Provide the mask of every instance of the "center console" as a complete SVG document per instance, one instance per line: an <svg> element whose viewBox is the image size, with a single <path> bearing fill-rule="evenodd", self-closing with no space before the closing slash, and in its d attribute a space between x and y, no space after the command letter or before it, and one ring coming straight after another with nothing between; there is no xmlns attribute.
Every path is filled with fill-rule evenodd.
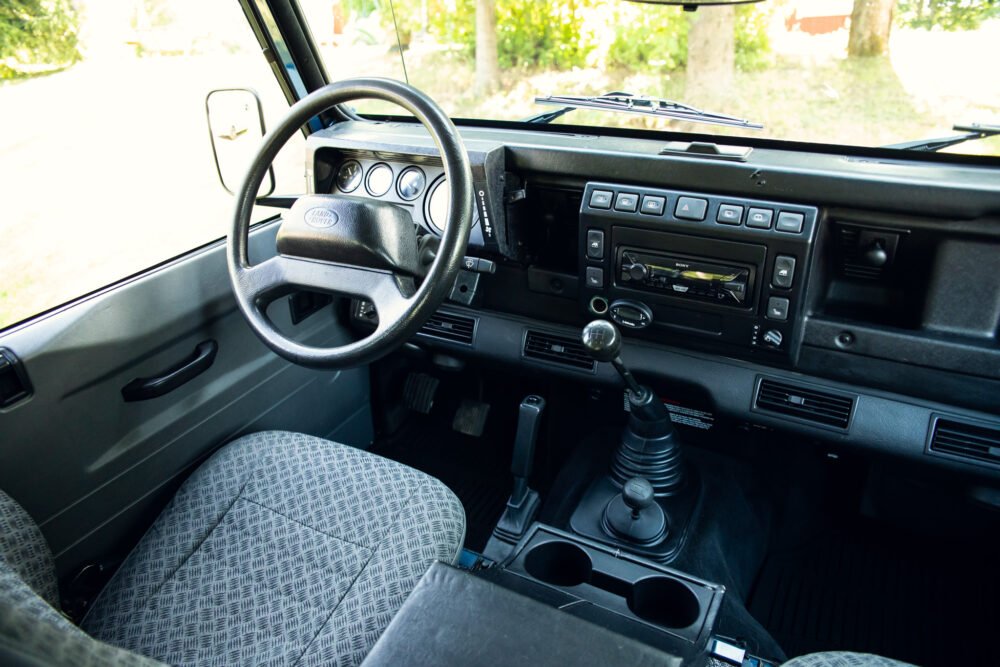
<svg viewBox="0 0 1000 667"><path fill-rule="evenodd" d="M800 333L795 326L802 304L810 249L817 223L817 209L806 206L701 193L592 182L585 187L580 212L580 309L589 315L607 316L634 336L664 342L674 339L693 346L746 354L765 354L775 359L788 358Z"/></svg>

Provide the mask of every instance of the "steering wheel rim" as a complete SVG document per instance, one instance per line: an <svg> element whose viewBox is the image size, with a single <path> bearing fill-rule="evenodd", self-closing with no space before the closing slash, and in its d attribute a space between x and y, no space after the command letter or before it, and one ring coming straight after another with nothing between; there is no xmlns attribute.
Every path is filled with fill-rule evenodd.
<svg viewBox="0 0 1000 667"><path fill-rule="evenodd" d="M471 229L473 198L472 174L464 144L450 118L426 95L402 82L388 79L367 78L338 81L316 90L292 106L284 118L264 138L236 194L236 204L227 240L227 269L238 306L254 333L273 351L296 364L320 368L346 368L372 362L408 340L445 299L460 268ZM397 273L389 270L278 255L257 265L250 265L248 251L250 218L260 184L280 149L303 124L331 107L360 99L376 99L396 104L413 114L426 127L438 150L450 188L450 210L437 253L420 286L410 294ZM267 304L297 288L367 298L374 302L380 319L376 330L365 338L333 348L316 347L292 340L279 331L266 315ZM350 199L331 195L308 195L298 200L290 213L298 214L296 207L310 196L313 200Z"/></svg>

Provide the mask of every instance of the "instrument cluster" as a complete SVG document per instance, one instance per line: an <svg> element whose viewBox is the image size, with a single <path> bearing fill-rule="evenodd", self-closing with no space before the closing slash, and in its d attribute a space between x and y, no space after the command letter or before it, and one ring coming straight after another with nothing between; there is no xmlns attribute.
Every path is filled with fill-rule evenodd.
<svg viewBox="0 0 1000 667"><path fill-rule="evenodd" d="M332 187L332 193L368 197L398 204L410 208L415 222L436 235L441 235L446 227L449 212L450 188L442 167L429 164L420 165L374 159L347 158L338 166Z"/></svg>

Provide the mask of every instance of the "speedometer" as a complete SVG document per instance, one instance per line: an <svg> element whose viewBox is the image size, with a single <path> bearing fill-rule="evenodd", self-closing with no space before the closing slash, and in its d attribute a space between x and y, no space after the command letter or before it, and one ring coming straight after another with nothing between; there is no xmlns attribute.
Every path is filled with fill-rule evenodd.
<svg viewBox="0 0 1000 667"><path fill-rule="evenodd" d="M348 160L342 164L337 174L336 180L338 188L343 192L349 193L357 189L362 180L363 171L361 165L355 160Z"/></svg>
<svg viewBox="0 0 1000 667"><path fill-rule="evenodd" d="M393 173L391 168L385 163L378 163L369 170L366 181L366 186L368 193L374 197L380 197L386 193L392 185L393 181Z"/></svg>
<svg viewBox="0 0 1000 667"><path fill-rule="evenodd" d="M422 192L426 183L426 178L422 170L414 165L405 169L400 175L397 182L397 191L400 197L405 200L410 201L417 198Z"/></svg>
<svg viewBox="0 0 1000 667"><path fill-rule="evenodd" d="M443 233L447 224L450 208L450 185L443 177L432 185L431 190L428 196L427 211L427 215L428 221L433 230L439 233Z"/></svg>

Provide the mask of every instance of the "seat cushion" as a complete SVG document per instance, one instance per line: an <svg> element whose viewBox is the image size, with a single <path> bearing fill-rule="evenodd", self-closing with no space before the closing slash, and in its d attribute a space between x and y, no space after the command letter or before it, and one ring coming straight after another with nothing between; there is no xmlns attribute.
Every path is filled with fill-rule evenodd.
<svg viewBox="0 0 1000 667"><path fill-rule="evenodd" d="M841 652L822 652L799 656L785 663L782 667L912 667L912 665L877 655L863 653Z"/></svg>
<svg viewBox="0 0 1000 667"><path fill-rule="evenodd" d="M174 665L241 664L353 665L361 662L432 561L454 562L464 541L465 519L462 505L441 482L403 465L357 449L302 434L272 431L246 436L227 445L200 467L184 484L99 597L81 626L98 639Z"/></svg>

